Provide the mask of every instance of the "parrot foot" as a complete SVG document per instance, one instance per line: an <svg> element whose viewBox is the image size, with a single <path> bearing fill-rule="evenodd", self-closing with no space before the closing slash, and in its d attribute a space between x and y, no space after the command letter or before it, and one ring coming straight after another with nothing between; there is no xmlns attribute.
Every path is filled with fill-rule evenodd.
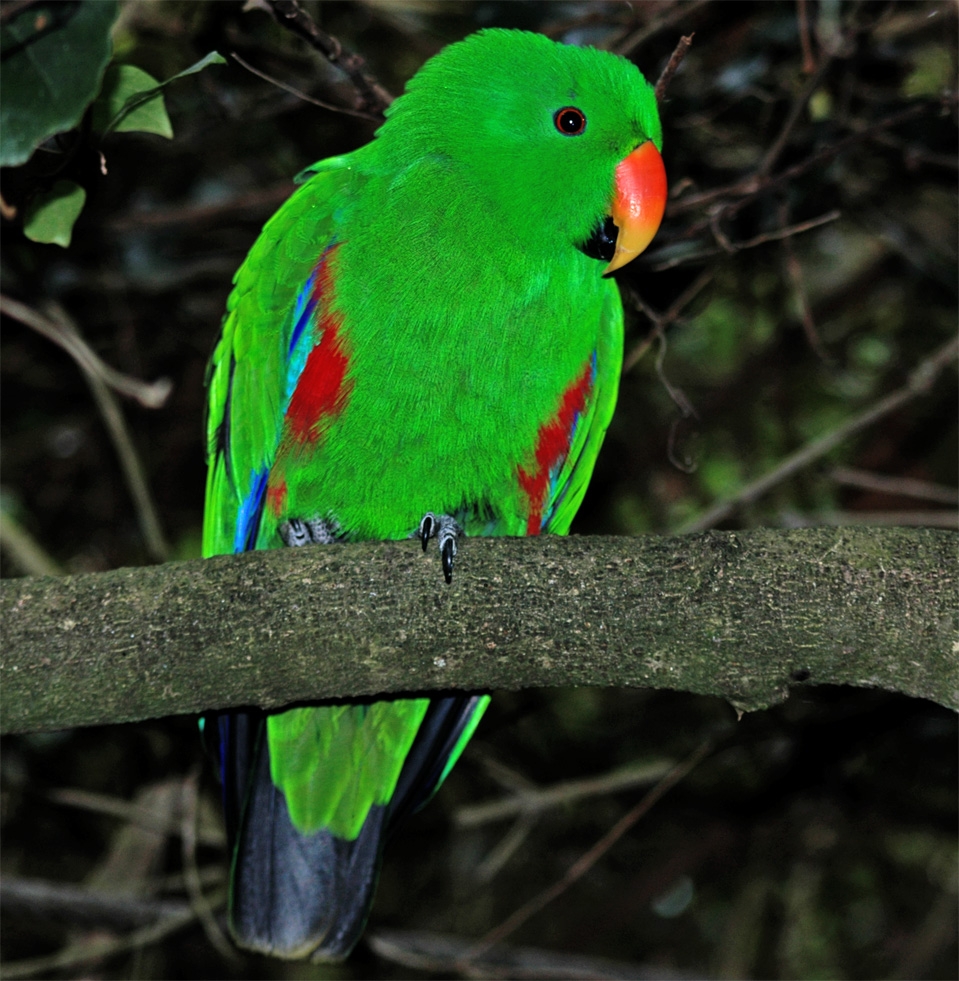
<svg viewBox="0 0 959 981"><path fill-rule="evenodd" d="M443 571L446 582L450 583L452 579L453 560L456 554L456 538L463 534L463 530L454 518L450 515L428 512L422 519L413 537L419 537L425 552L430 538L437 538L441 555Z"/></svg>
<svg viewBox="0 0 959 981"><path fill-rule="evenodd" d="M338 541L334 525L323 519L304 520L293 518L281 524L278 529L279 534L285 545L289 547L298 547L310 544L332 544Z"/></svg>

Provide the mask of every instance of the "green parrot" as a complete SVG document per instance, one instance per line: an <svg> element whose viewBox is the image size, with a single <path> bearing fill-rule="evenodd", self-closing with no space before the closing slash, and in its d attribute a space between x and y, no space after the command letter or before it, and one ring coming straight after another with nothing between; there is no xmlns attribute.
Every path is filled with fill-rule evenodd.
<svg viewBox="0 0 959 981"><path fill-rule="evenodd" d="M566 534L582 499L613 411L622 361L623 310L617 287L609 275L647 247L661 221L667 193L655 92L632 63L607 52L558 44L538 34L490 28L443 49L413 77L369 145L309 167L299 188L268 222L238 271L209 371L208 464L203 548L205 556L256 549L382 539L437 539L445 580L451 579L458 535ZM230 926L240 946L284 957L342 960L357 942L368 914L386 836L400 820L431 797L458 758L488 703L488 695L462 695L314 705L270 713L222 713L203 720L220 765L232 852Z"/></svg>

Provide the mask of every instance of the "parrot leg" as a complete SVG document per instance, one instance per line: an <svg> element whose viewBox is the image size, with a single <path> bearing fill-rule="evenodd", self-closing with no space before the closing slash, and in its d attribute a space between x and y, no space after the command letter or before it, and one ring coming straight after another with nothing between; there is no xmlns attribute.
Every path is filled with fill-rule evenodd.
<svg viewBox="0 0 959 981"><path fill-rule="evenodd" d="M304 520L293 518L281 524L278 531L285 545L289 547L297 547L309 544L332 544L338 541L334 525L323 519Z"/></svg>
<svg viewBox="0 0 959 981"><path fill-rule="evenodd" d="M450 583L452 579L453 560L456 554L456 538L464 532L453 516L428 512L422 519L414 536L420 538L425 553L430 538L437 538L440 550L444 575L446 582Z"/></svg>

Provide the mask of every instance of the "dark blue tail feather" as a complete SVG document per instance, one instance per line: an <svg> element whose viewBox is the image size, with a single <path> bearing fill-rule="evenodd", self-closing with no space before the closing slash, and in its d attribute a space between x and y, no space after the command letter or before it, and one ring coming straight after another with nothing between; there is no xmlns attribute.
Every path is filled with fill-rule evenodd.
<svg viewBox="0 0 959 981"><path fill-rule="evenodd" d="M234 851L230 911L230 925L239 945L276 956L292 958L312 956L318 959L343 959L358 941L372 899L380 853L385 808L374 808L356 841L346 841L324 831L305 836L292 825L283 793L271 784L268 749L265 738L260 743Z"/></svg>
<svg viewBox="0 0 959 981"><path fill-rule="evenodd" d="M263 713L232 713L215 717L228 830L233 851L230 906L230 927L239 946L282 957L343 960L359 940L370 910L386 835L433 795L449 758L477 706L478 696L460 696L432 701L404 764L394 795L386 806L372 808L356 840L348 841L323 830L306 836L292 825L283 794L272 784ZM213 730L214 718L206 726Z"/></svg>

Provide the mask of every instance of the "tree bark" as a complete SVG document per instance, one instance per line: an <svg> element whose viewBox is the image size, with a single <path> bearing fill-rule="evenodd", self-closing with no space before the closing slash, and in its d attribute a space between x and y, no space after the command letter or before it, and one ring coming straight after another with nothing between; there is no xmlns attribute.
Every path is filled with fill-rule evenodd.
<svg viewBox="0 0 959 981"><path fill-rule="evenodd" d="M3 733L121 722L245 705L272 708L299 701L456 689L483 690L586 685L668 688L723 697L745 711L782 701L791 684L842 684L883 688L957 708L957 534L933 529L827 529L714 532L678 538L554 537L462 540L451 587L444 584L435 548L424 556L415 540L279 550L75 576L13 579L0 582L0 711Z"/></svg>

